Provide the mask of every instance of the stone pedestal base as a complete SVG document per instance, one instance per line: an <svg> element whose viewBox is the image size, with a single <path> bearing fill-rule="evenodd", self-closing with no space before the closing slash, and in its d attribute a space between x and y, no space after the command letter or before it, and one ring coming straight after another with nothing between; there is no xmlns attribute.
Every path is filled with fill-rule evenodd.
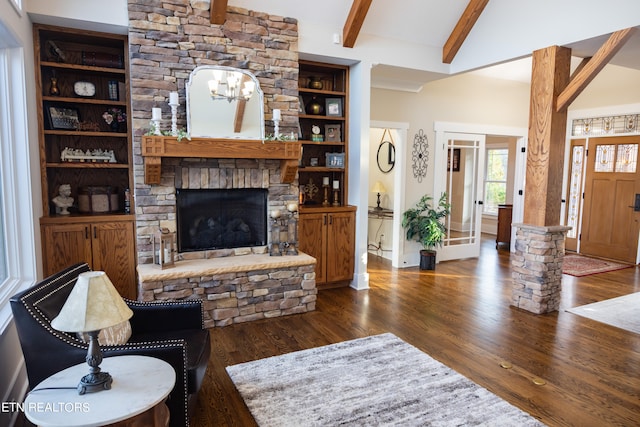
<svg viewBox="0 0 640 427"><path fill-rule="evenodd" d="M562 265L565 249L564 243L566 233L572 227L560 226L543 227L521 224L513 224L516 229L515 255L512 255L512 276L513 280L512 295L512 305L537 314L547 313L558 310L560 302L562 273Z"/></svg>

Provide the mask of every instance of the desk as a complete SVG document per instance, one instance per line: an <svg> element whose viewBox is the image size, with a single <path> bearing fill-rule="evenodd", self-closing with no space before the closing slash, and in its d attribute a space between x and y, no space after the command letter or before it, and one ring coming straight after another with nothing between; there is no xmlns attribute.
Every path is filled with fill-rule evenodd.
<svg viewBox="0 0 640 427"><path fill-rule="evenodd" d="M393 217L393 210L384 208L378 209L375 207L369 207L368 210L368 218L392 219Z"/></svg>
<svg viewBox="0 0 640 427"><path fill-rule="evenodd" d="M76 388L80 378L89 372L89 366L85 363L70 367L51 376L39 384L28 394L24 404L26 417L34 424L44 427L101 426L114 423L119 426L128 426L141 425L148 426L167 425L169 412L164 402L174 386L176 377L174 369L167 363L154 357L126 355L105 358L100 366L101 370L110 373L113 378L112 389L79 395ZM40 390L49 387L72 387L72 389L58 389Z"/></svg>

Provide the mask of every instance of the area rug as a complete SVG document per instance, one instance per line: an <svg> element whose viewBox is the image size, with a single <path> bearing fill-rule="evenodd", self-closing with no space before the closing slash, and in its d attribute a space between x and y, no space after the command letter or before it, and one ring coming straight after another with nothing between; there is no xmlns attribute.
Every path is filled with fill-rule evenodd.
<svg viewBox="0 0 640 427"><path fill-rule="evenodd" d="M574 276L579 277L613 271L632 267L632 265L620 263L578 255L570 254L572 255L565 255L563 259L563 265L562 269L563 273Z"/></svg>
<svg viewBox="0 0 640 427"><path fill-rule="evenodd" d="M227 371L259 426L441 426L544 426L539 421L390 333L387 333L226 367Z"/></svg>
<svg viewBox="0 0 640 427"><path fill-rule="evenodd" d="M640 292L635 293L602 301L581 306L575 308L567 309L567 311L594 320L636 333L640 334Z"/></svg>

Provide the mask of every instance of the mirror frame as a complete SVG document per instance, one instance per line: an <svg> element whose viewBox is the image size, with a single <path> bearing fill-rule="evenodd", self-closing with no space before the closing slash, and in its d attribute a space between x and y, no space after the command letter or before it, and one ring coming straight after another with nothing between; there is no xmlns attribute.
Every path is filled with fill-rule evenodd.
<svg viewBox="0 0 640 427"><path fill-rule="evenodd" d="M265 137L264 106L264 94L260 87L260 83L254 74L247 70L232 67L215 65L202 65L197 67L191 72L188 80L185 85L186 100L187 130L190 136L208 138L233 139L258 140L264 141ZM232 135L214 134L217 132L203 132L198 129L195 135L193 132L194 126L192 114L195 108L209 108L213 111L215 107L203 106L191 106L192 100L191 91L194 90L209 92L208 86L203 88L193 88L194 78L198 72L210 71L217 70L239 72L250 78L255 84L254 92L249 102L252 102L256 96L259 102L259 135L250 134L248 135ZM229 103L222 100L211 100L212 103L222 103L222 105L237 105L233 102ZM211 114L215 117L215 110Z"/></svg>
<svg viewBox="0 0 640 427"><path fill-rule="evenodd" d="M395 158L396 154L395 151L395 145L389 141L382 141L379 145L377 152L376 159L379 170L384 173L389 173L394 168L395 164ZM387 152L388 160L384 163L388 166L384 168L381 164L381 153L383 146L388 145L389 145L388 154Z"/></svg>

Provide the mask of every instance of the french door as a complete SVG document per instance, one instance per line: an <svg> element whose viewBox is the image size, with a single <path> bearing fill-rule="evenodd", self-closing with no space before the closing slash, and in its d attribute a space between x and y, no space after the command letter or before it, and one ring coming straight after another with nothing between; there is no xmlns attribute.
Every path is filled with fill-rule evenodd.
<svg viewBox="0 0 640 427"><path fill-rule="evenodd" d="M447 233L441 248L437 249L437 256L439 261L472 257L478 257L480 252L483 199L485 143L485 135L444 132L443 144L439 147L441 156L436 174L434 200L438 200L442 192L446 192L448 201L451 206L451 211L445 222Z"/></svg>

